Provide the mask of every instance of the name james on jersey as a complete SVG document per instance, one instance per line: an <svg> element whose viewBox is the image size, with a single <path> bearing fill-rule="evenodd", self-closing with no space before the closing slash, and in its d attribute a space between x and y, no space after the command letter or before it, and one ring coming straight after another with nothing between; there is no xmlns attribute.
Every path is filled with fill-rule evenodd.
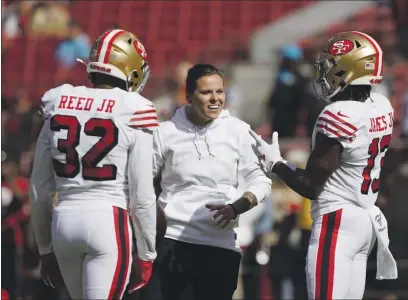
<svg viewBox="0 0 408 300"><path fill-rule="evenodd" d="M394 119L394 114L393 112L389 112L388 115L381 115L377 117L373 118L370 118L370 122L371 126L369 129L369 132L377 132L384 131L389 128L393 127Z"/></svg>

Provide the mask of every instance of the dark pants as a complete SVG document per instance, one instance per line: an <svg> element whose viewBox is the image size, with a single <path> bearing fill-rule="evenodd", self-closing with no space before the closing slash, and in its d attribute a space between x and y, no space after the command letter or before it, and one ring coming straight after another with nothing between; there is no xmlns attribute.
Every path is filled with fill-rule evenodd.
<svg viewBox="0 0 408 300"><path fill-rule="evenodd" d="M154 265L152 278L147 286L141 290L141 300L227 300L231 300L237 284L241 255L237 252L220 248L186 243L169 239L165 239L161 247L159 255Z"/></svg>

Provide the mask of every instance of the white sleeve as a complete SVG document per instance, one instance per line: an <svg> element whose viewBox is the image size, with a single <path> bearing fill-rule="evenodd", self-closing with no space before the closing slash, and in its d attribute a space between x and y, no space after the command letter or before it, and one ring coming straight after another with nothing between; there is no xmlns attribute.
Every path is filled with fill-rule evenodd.
<svg viewBox="0 0 408 300"><path fill-rule="evenodd" d="M325 108L319 116L316 121L315 126L315 131L323 134L332 139L334 139L341 143L344 148L349 148L353 140L356 136L356 133L359 127L359 120L355 118L355 115L350 113L350 116L344 114L340 109L341 107L332 104Z"/></svg>
<svg viewBox="0 0 408 300"><path fill-rule="evenodd" d="M157 255L155 250L156 238L156 198L153 185L152 156L153 144L153 139L152 132L144 130L134 130L135 134L135 139L133 145L130 150L129 156L128 169L129 195L130 197L129 210L136 239L138 254L139 258L146 261L154 261Z"/></svg>
<svg viewBox="0 0 408 300"><path fill-rule="evenodd" d="M52 207L53 198L56 190L53 169L52 158L50 150L50 142L48 138L47 131L49 127L49 122L47 119L43 126L37 141L30 184L30 198L31 220L38 248L41 255L53 252L51 236Z"/></svg>
<svg viewBox="0 0 408 300"><path fill-rule="evenodd" d="M269 196L271 192L271 186L272 182L264 173L260 168L258 164L258 159L254 151L256 141L250 136L249 131L246 131L241 138L240 145L241 153L238 165L238 169L241 175L245 182L246 187L246 191L250 192L256 196L258 202L262 202L265 198Z"/></svg>
<svg viewBox="0 0 408 300"><path fill-rule="evenodd" d="M41 105L39 110L39 114L45 119L49 119L53 114L55 110L56 103L59 99L60 92L61 90L64 86L69 86L64 84L64 85L49 90L42 96L41 101Z"/></svg>
<svg viewBox="0 0 408 300"><path fill-rule="evenodd" d="M161 129L159 129L154 132L153 139L153 176L155 177L160 174L162 168L164 164L163 148L161 139L160 130Z"/></svg>

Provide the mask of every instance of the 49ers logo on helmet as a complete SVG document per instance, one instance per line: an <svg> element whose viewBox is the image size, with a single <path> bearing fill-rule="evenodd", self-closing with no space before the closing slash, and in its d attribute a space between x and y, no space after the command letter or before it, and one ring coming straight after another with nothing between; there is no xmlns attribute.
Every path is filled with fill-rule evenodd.
<svg viewBox="0 0 408 300"><path fill-rule="evenodd" d="M334 42L329 48L328 52L332 55L343 55L349 52L354 48L354 44L352 41L348 40L341 40Z"/></svg>
<svg viewBox="0 0 408 300"><path fill-rule="evenodd" d="M137 51L141 57L145 60L147 60L147 53L144 46L139 40L135 40L134 42L134 46Z"/></svg>

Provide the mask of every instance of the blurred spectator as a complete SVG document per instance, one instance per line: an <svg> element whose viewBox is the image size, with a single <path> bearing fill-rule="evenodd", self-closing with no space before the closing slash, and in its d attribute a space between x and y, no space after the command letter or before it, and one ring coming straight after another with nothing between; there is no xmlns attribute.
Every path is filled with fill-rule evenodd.
<svg viewBox="0 0 408 300"><path fill-rule="evenodd" d="M15 299L22 295L22 272L23 238L22 223L28 218L22 209L24 205L24 201L28 194L28 180L19 176L16 162L11 159L6 159L2 164L2 228L1 243L2 249L1 253L2 269L2 280L1 285L10 295L10 299Z"/></svg>
<svg viewBox="0 0 408 300"><path fill-rule="evenodd" d="M1 292L1 299L4 300L10 300L10 296L8 292L4 289L2 289Z"/></svg>
<svg viewBox="0 0 408 300"><path fill-rule="evenodd" d="M173 71L166 81L166 89L163 95L153 100L154 103L158 112L158 115L161 121L165 121L172 117L175 111L187 103L185 85L185 81L187 77L187 73L189 69L193 66L190 62L184 61L176 65Z"/></svg>
<svg viewBox="0 0 408 300"><path fill-rule="evenodd" d="M1 103L1 132L2 142L1 146L3 150L7 141L8 133L6 125L9 121L10 115L10 110L9 101L11 100L3 98L2 96Z"/></svg>
<svg viewBox="0 0 408 300"><path fill-rule="evenodd" d="M282 48L279 53L281 60L278 71L277 78L272 94L269 99L268 105L270 126L271 130L279 132L280 137L292 137L296 136L296 130L299 122L301 104L306 90L308 81L301 75L299 67L303 58L303 51L299 46L294 44L295 45L288 45Z"/></svg>
<svg viewBox="0 0 408 300"><path fill-rule="evenodd" d="M71 21L68 28L65 38L58 46L56 50L56 56L58 64L57 73L57 79L58 83L63 82L69 78L71 70L77 62L77 57L85 61L88 57L90 52L91 46L89 35L84 32L79 24L74 21Z"/></svg>
<svg viewBox="0 0 408 300"><path fill-rule="evenodd" d="M6 117L6 122L4 125L6 132L6 140L4 144L2 144L4 152L6 150L7 155L15 160L19 157L20 153L29 150L30 145L35 142L42 123L42 121L37 112L37 109L33 107L33 103L24 88L21 88L17 96L17 100L14 101L13 105L8 112L1 113ZM17 136L20 138L15 138Z"/></svg>
<svg viewBox="0 0 408 300"><path fill-rule="evenodd" d="M407 137L408 139L408 86L402 98L403 103L402 104L403 109L402 118L402 133L403 137ZM407 77L407 83L408 81L408 75Z"/></svg>
<svg viewBox="0 0 408 300"><path fill-rule="evenodd" d="M184 62L180 62L176 67L175 73L176 75L177 93L174 99L173 98L173 102L175 106L175 110L178 108L182 107L183 105L187 104L186 93L185 81L187 77L187 74L188 70L194 65L191 63L186 61Z"/></svg>
<svg viewBox="0 0 408 300"><path fill-rule="evenodd" d="M70 14L66 7L62 4L58 2L46 1L34 1L36 2L32 7L31 14L29 22L29 30L30 36L42 38L51 37L63 38L65 35L66 30L69 30Z"/></svg>
<svg viewBox="0 0 408 300"><path fill-rule="evenodd" d="M273 195L271 195L251 210L241 215L239 219L239 227L234 229L237 235L237 240L243 251L240 271L239 286L234 294L234 299L257 300L261 300L261 266L268 263L268 259L269 249L265 249L264 236L269 234L272 229L273 220L272 217ZM238 189L238 193L243 193L245 190L245 186L241 180ZM261 251L266 260L259 260L259 255Z"/></svg>
<svg viewBox="0 0 408 300"><path fill-rule="evenodd" d="M401 54L408 60L408 2L405 0L391 0L392 8L393 19L396 25L396 32L399 38L399 46Z"/></svg>
<svg viewBox="0 0 408 300"><path fill-rule="evenodd" d="M20 12L18 3L16 2L5 7L3 0L2 3L2 40L4 44L5 43L20 36L22 32L20 25ZM2 47L6 47L3 43Z"/></svg>
<svg viewBox="0 0 408 300"><path fill-rule="evenodd" d="M174 100L176 98L179 91L179 86L176 81L172 78L167 78L165 84L165 90L163 94L153 100L158 116L160 121L166 121L170 119L173 115L175 111Z"/></svg>
<svg viewBox="0 0 408 300"><path fill-rule="evenodd" d="M25 35L30 18L33 5L35 4L35 1L16 1L6 6L2 0L2 55L4 50L6 50L11 47L12 43L18 38Z"/></svg>
<svg viewBox="0 0 408 300"><path fill-rule="evenodd" d="M238 118L242 118L241 112L240 110L244 100L242 91L241 87L237 83L232 76L232 68L226 68L225 73L225 85L226 99L225 108L228 109L231 115Z"/></svg>

